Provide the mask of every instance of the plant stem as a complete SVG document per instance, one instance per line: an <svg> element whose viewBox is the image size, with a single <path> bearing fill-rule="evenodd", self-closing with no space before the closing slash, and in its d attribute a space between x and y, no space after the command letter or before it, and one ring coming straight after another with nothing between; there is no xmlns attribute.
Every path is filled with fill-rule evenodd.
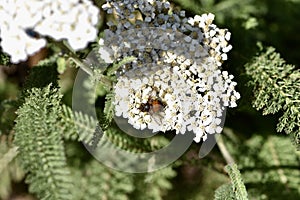
<svg viewBox="0 0 300 200"><path fill-rule="evenodd" d="M76 65L77 65L84 71L89 75L92 76L93 74L93 70L88 66L84 63L80 61L78 57L75 55L76 56L75 58L72 54L72 56L70 56L70 59L76 63Z"/></svg>
<svg viewBox="0 0 300 200"><path fill-rule="evenodd" d="M92 76L94 75L94 71L85 63L81 61L81 60L71 48L67 45L62 42L51 41L54 43L64 50L68 52L67 54L70 59L74 62L84 71L89 75ZM113 84L112 85L112 81L110 79L103 75L100 75L100 76L97 80L101 82L105 85L109 87L109 89L111 89Z"/></svg>
<svg viewBox="0 0 300 200"><path fill-rule="evenodd" d="M228 164L234 164L235 162L233 158L230 154L225 145L221 135L218 135L220 136L216 139L217 143L218 146L222 155Z"/></svg>

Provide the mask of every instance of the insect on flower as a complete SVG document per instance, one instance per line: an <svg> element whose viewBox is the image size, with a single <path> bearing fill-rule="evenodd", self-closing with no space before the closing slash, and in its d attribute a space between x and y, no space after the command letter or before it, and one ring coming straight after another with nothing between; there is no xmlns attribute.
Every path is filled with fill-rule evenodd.
<svg viewBox="0 0 300 200"><path fill-rule="evenodd" d="M158 113L164 109L165 105L160 99L153 97L149 97L148 101L146 102L148 103L142 103L139 108L142 112L149 112Z"/></svg>
<svg viewBox="0 0 300 200"><path fill-rule="evenodd" d="M145 112L149 113L153 120L158 124L162 124L163 115L163 111L166 105L166 104L162 102L159 98L150 96L146 103L142 103L139 108L139 109L141 112Z"/></svg>

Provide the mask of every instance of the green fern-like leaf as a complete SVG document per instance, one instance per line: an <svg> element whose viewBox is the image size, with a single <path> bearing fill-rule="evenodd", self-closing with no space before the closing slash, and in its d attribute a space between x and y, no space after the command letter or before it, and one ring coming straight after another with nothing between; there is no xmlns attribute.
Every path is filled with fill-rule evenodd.
<svg viewBox="0 0 300 200"><path fill-rule="evenodd" d="M232 184L225 184L221 186L215 191L214 200L237 200L234 193L232 189L233 188Z"/></svg>
<svg viewBox="0 0 300 200"><path fill-rule="evenodd" d="M153 146L151 142L149 140L145 139L138 138L130 136L125 133L124 133L119 129L116 127L115 127L111 126L113 127L108 127L107 130L104 131L104 135L107 140L112 143L117 147L128 151L137 153L142 152L150 152L153 150ZM101 139L100 144L104 146L107 141L102 141Z"/></svg>
<svg viewBox="0 0 300 200"><path fill-rule="evenodd" d="M153 142L146 139L141 139L129 136L116 127L112 125L107 125L107 122L103 116L99 122L95 119L87 115L80 112L74 111L70 108L64 105L62 108L61 127L64 133L64 139L71 140L82 141L87 144L94 145L105 145L106 141L100 138L104 135L107 140L115 145L119 148L133 152L147 152L151 151L155 148L159 148L162 146L156 143L154 138Z"/></svg>
<svg viewBox="0 0 300 200"><path fill-rule="evenodd" d="M299 159L299 154L297 154L296 150L290 143L289 138L285 138L276 136L269 136L261 147L258 155L258 159L261 163L259 169L263 171L263 173L259 173L259 171L248 170L246 175L249 182L254 183L253 177L257 178L257 180L261 180L261 183L256 183L260 188L261 192L267 194L270 199L280 199L286 197L289 199L297 199L300 195L300 191L299 186L300 182ZM270 192L270 188L273 188L272 193Z"/></svg>
<svg viewBox="0 0 300 200"><path fill-rule="evenodd" d="M115 110L114 109L115 107L113 102L114 100L114 94L112 93L110 93L106 95L106 99L105 103L104 112L106 118L109 123L111 123L115 114Z"/></svg>
<svg viewBox="0 0 300 200"><path fill-rule="evenodd" d="M299 198L300 194L299 186L300 182L299 177L300 177L299 164L299 155L297 155L296 150L291 144L289 138L285 138L276 136L271 136L266 139L260 147L255 141L258 136L252 138L248 143L252 145L251 149L256 149L258 153L253 159L254 163L254 167L244 168L244 175L246 184L249 185L249 193L258 198L256 199L266 199L266 197L273 200L286 198L295 200Z"/></svg>
<svg viewBox="0 0 300 200"><path fill-rule="evenodd" d="M274 49L270 47L264 52L254 58L252 62L248 63L245 67L247 73L251 79L250 83L254 86L254 97L253 106L259 110L263 110L263 114L273 114L281 111L283 114L277 126L277 131L280 132L284 130L287 134L291 134L294 136L295 142L300 148L300 141L300 70L295 68L295 66L287 64Z"/></svg>
<svg viewBox="0 0 300 200"><path fill-rule="evenodd" d="M241 200L248 200L248 195L243 181L239 170L238 169L236 164L230 164L225 167L225 169L228 173L231 179L232 187L233 190L235 195L236 199Z"/></svg>
<svg viewBox="0 0 300 200"><path fill-rule="evenodd" d="M70 140L84 141L84 142L88 144L93 141L92 140L94 136L95 129L97 122L97 120L81 112L75 111L74 111L69 107L68 107L64 105L62 107L62 112L61 119L60 123L64 133L63 135L65 139Z"/></svg>
<svg viewBox="0 0 300 200"><path fill-rule="evenodd" d="M84 80L83 85L84 89L83 94L91 105L94 105L96 101L99 96L105 96L108 92L110 90L110 86L111 84L109 80L107 83L107 85L102 82L102 81L105 77L102 74L101 70L94 70L94 74L88 77L88 78ZM100 78L98 77L104 77L101 81L99 80Z"/></svg>
<svg viewBox="0 0 300 200"><path fill-rule="evenodd" d="M132 175L112 170L112 169L108 168L95 160L92 160L85 164L83 170L78 170L78 168L72 168L72 174L74 174L75 190L75 196L74 200L90 200L95 199L99 200L112 199L125 200L129 200L128 194L133 191L135 183L133 182Z"/></svg>
<svg viewBox="0 0 300 200"><path fill-rule="evenodd" d="M300 156L297 152L295 146L292 145L289 138L281 136L272 136L264 137L261 135L253 135L250 139L243 142L241 141L233 141L228 139L224 140L228 149L239 165L250 199L261 200L265 199L269 200L280 200L285 198L294 200L299 199L300 193L299 185L300 183L300 178L299 164ZM244 145L238 145L242 143Z"/></svg>
<svg viewBox="0 0 300 200"><path fill-rule="evenodd" d="M59 126L59 121L58 116L60 116L61 109L60 104L61 97L57 90L50 85L42 89L38 88L34 88L26 92L28 94L23 105L19 109L16 121L14 142L19 148L21 163L23 167L28 174L26 180L30 185L29 190L37 195L41 199L58 200L72 199L71 190L72 186L70 172L66 165L66 159L64 151L64 143L63 143L61 130Z"/></svg>
<svg viewBox="0 0 300 200"><path fill-rule="evenodd" d="M134 182L136 185L135 189L131 195L131 199L135 199L154 200L162 200L164 195L165 195L168 190L172 189L172 185L170 181L170 179L176 176L176 172L173 169L171 165L167 167L151 173L135 175L134 180Z"/></svg>

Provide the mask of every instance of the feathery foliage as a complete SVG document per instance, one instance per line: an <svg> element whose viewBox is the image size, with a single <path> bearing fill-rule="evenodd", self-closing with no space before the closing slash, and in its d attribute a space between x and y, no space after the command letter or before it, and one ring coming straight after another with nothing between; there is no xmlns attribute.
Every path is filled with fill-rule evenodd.
<svg viewBox="0 0 300 200"><path fill-rule="evenodd" d="M230 164L226 166L225 169L229 175L231 179L232 191L233 189L236 199L243 200L248 200L248 195L244 184L240 173L238 169L236 164Z"/></svg>
<svg viewBox="0 0 300 200"><path fill-rule="evenodd" d="M94 128L97 123L97 120L88 115L85 114L81 112L75 111L74 111L69 107L63 104L62 108L60 124L63 131L63 137L68 140L84 141L84 142L88 144L92 141L95 129Z"/></svg>
<svg viewBox="0 0 300 200"><path fill-rule="evenodd" d="M244 179L250 195L255 196L259 199L263 199L266 195L269 199L280 199L287 198L296 200L300 195L300 191L299 186L300 182L299 159L299 153L297 154L295 147L290 142L289 138L285 138L276 136L270 136L266 139L256 136L247 142L249 145L249 152L258 151L257 155L253 154L253 158L249 157L242 160L253 164L248 167L244 165L243 170Z"/></svg>
<svg viewBox="0 0 300 200"><path fill-rule="evenodd" d="M74 174L73 178L75 185L74 196L74 200L83 200L100 199L98 200L110 199L129 200L128 193L132 192L135 184L133 181L132 177L127 174L112 170L102 165L98 162L94 160L88 161L90 162L85 163L83 168L79 170L76 168L71 168L72 175Z"/></svg>
<svg viewBox="0 0 300 200"><path fill-rule="evenodd" d="M172 185L169 179L170 179L176 176L176 172L171 168L173 167L167 167L158 171L150 173L144 174L139 174L134 176L134 182L136 186L134 191L133 192L130 197L130 199L140 199L142 196L142 199L147 200L162 200L167 191L168 190L172 189Z"/></svg>
<svg viewBox="0 0 300 200"><path fill-rule="evenodd" d="M300 174L299 167L300 156L286 135L276 135L273 129L277 123L277 131L287 133L300 148L299 102L300 92L299 50L300 44L300 5L299 0L199 0L170 0L173 10L185 9L187 17L210 12L216 15L215 25L228 28L232 35L230 43L234 47L228 55L228 61L223 63L222 68L235 76L237 86L242 98L237 109L230 109L227 113L223 139L224 148L237 163L239 172L236 165L226 166L229 178L224 171L225 163L221 153L223 149L215 147L207 157L199 160L197 154L198 145L192 144L184 158L179 158L175 169L173 164L156 172L145 174L130 174L113 170L99 163L91 156L82 143L105 146L107 141L124 150L135 153L154 151L167 145L172 137L171 134L159 134L152 138L142 139L129 136L118 127L114 120L113 87L117 79L115 72L123 65L136 59L130 56L108 66L98 55L99 44L95 43L80 51L72 51L61 42L48 41L47 58L39 61L37 66L33 66L27 62L23 62L18 65L11 65L8 56L0 50L0 200L19 199L19 195L30 194L29 200L35 199L114 200L138 200L157 199L174 200L189 199L204 200L211 199L222 200L226 199L231 200L249 199L258 200L298 200L300 195ZM69 106L72 95L72 84L76 70L74 66L83 68L89 75L80 92L94 108L97 114L97 119L89 116L83 111L75 111ZM103 30L107 19L113 19L115 14L109 16L100 11L101 21L99 27L99 37L104 37ZM276 47L263 49L254 57L257 42ZM93 56L81 60L91 49L95 50ZM129 158L120 161L123 165L133 164ZM93 3L100 7L106 0L101 0ZM248 98L253 99L253 109ZM245 85L248 80L252 88ZM255 110L261 110L263 115Z"/></svg>
<svg viewBox="0 0 300 200"><path fill-rule="evenodd" d="M235 194L234 193L232 189L233 187L231 183L229 184L225 184L219 187L215 192L214 199L217 200L236 200Z"/></svg>
<svg viewBox="0 0 300 200"><path fill-rule="evenodd" d="M284 198L293 199L297 199L300 194L299 184L300 184L299 158L300 154L296 152L296 148L293 146L288 138L281 136L272 136L264 137L260 135L256 135L245 141L243 146L237 146L242 141L238 140L233 140L228 138L224 140L227 147L231 154L232 154L239 165L250 199L266 199L279 200Z"/></svg>
<svg viewBox="0 0 300 200"><path fill-rule="evenodd" d="M114 105L113 103L114 99L114 93L108 93L105 98L106 99L104 109L103 111L105 115L105 117L109 123L111 123L115 114Z"/></svg>
<svg viewBox="0 0 300 200"><path fill-rule="evenodd" d="M75 111L68 107L64 105L62 108L62 115L60 123L64 134L63 133L64 138L68 140L83 141L87 144L91 144L101 142L101 145L104 145L106 141L101 140L102 134L111 142L120 148L130 151L135 152L146 152L162 146L165 142L159 144L155 142L156 139L152 139L153 141L150 141L132 137L125 134L119 129L113 126L108 127L103 124L104 118L99 122L95 119L81 112ZM94 141L98 137L99 135L98 141ZM102 125L98 127L99 123Z"/></svg>
<svg viewBox="0 0 300 200"><path fill-rule="evenodd" d="M120 148L128 151L137 153L146 152L150 152L161 147L166 144L166 140L163 139L159 137L155 137L150 139L144 139L140 138L132 137L122 132L119 128L115 127L109 127L108 129L104 131L104 134L108 140L110 142ZM100 141L101 145L105 145L105 141ZM155 140L160 140L160 143L156 143L158 142Z"/></svg>
<svg viewBox="0 0 300 200"><path fill-rule="evenodd" d="M26 180L30 185L29 190L37 195L41 199L57 200L60 199L72 199L71 192L72 186L70 172L67 167L63 141L58 117L61 111L60 105L61 97L57 88L56 90L51 84L44 88L34 88L26 92L28 94L23 105L18 110L18 116L16 120L14 144L19 148L21 163L24 169L28 173Z"/></svg>
<svg viewBox="0 0 300 200"><path fill-rule="evenodd" d="M254 86L254 98L253 105L257 110L262 110L264 115L276 113L280 111L283 113L279 120L277 127L277 131L280 132L284 130L287 134L292 134L296 143L300 148L300 74L300 70L295 68L295 66L287 64L280 56L280 54L276 53L274 48L270 47L266 51L257 56L249 63L245 67L247 75L249 75L251 79L250 83Z"/></svg>

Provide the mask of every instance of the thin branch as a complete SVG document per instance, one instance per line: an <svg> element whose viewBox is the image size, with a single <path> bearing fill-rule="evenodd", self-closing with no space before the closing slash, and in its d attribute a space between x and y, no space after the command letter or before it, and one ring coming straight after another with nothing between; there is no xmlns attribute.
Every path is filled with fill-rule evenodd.
<svg viewBox="0 0 300 200"><path fill-rule="evenodd" d="M228 164L234 164L235 162L233 158L230 154L225 145L221 135L220 135L216 138L217 144L220 150L222 155Z"/></svg>

